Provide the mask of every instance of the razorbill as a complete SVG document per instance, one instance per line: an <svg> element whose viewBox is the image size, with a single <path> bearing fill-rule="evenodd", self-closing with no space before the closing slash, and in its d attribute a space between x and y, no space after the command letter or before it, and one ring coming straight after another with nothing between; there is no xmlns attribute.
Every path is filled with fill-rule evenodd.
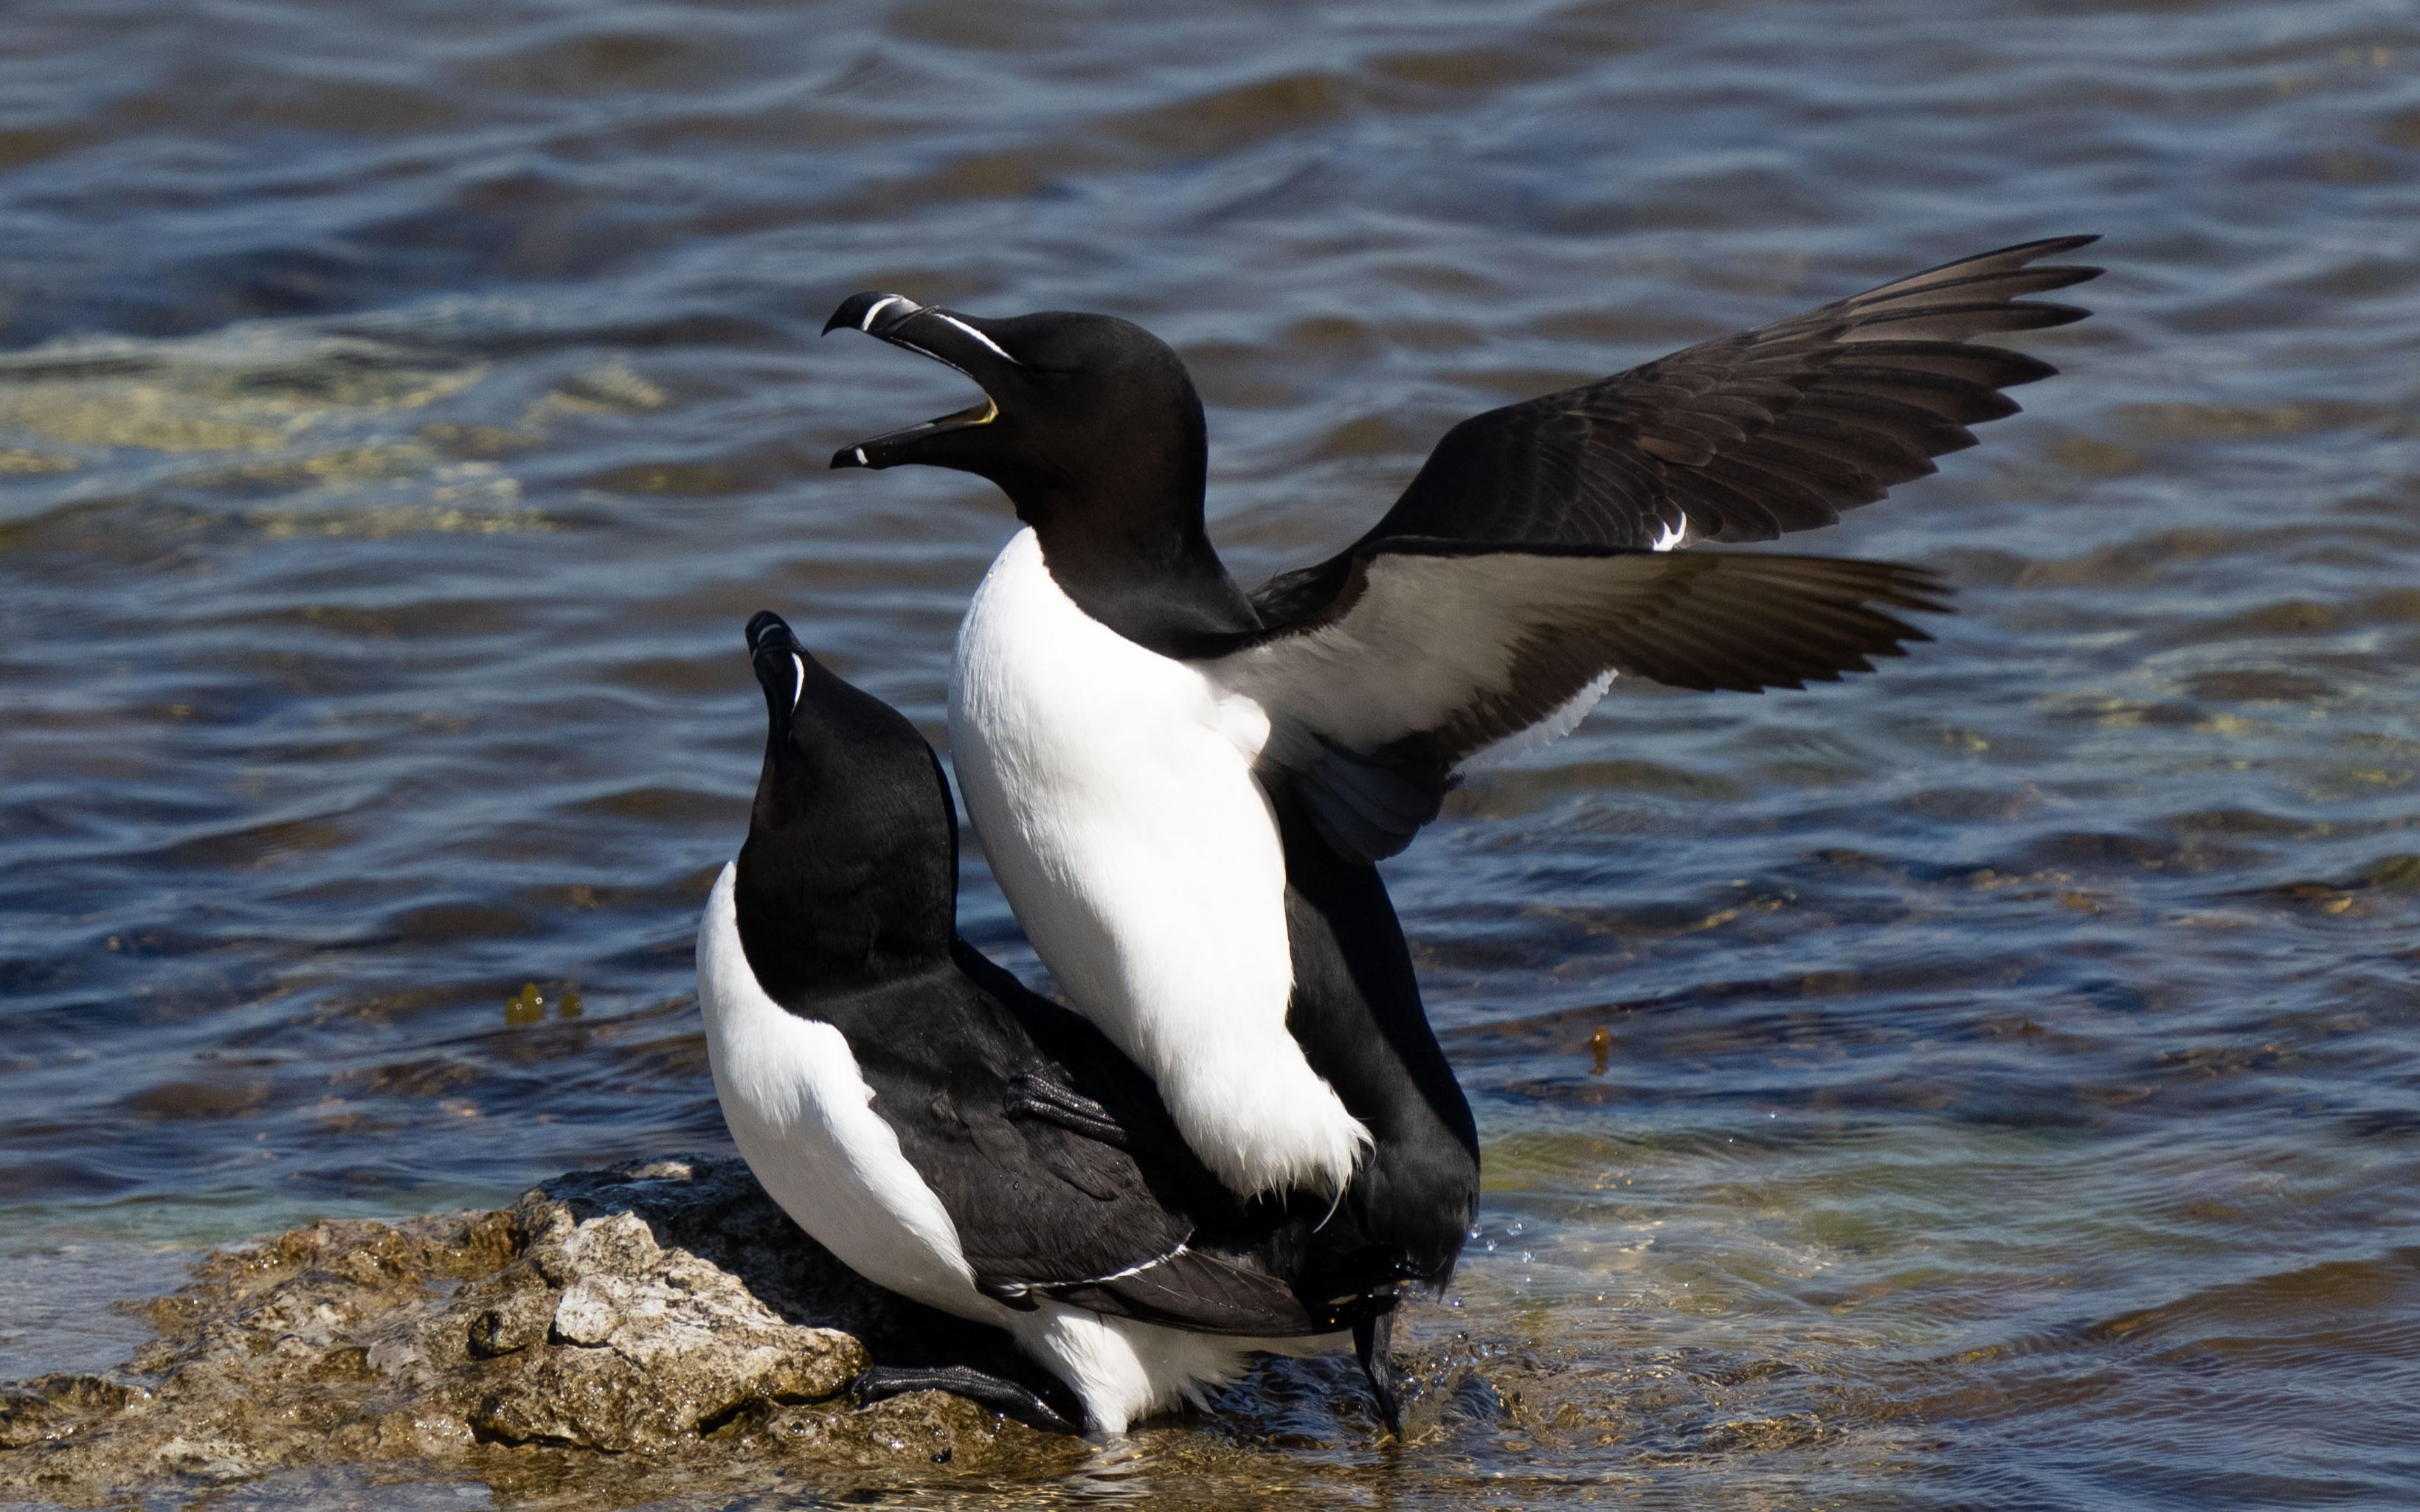
<svg viewBox="0 0 2420 1512"><path fill-rule="evenodd" d="M1001 487L1023 523L978 588L958 638L949 702L952 747L967 807L1016 915L1073 1004L1151 1074L1192 1148L1236 1193L1341 1188L1371 1148L1371 1129L1287 1030L1299 962L1290 941L1288 853L1313 841L1362 867L1406 845L1467 764L1573 727L1619 672L1690 688L1753 690L1836 679L1926 637L1891 611L1940 609L1942 581L1914 566L1769 554L1679 552L1682 546L1759 540L1826 523L1974 441L1968 426L2017 409L2000 391L2051 375L2047 363L1971 338L2066 324L2086 311L2026 298L2092 278L2099 270L2043 261L2094 239L2071 236L1958 260L1769 326L1699 345L1602 380L1480 414L1450 428L1391 510L1344 551L1246 591L1226 571L1204 532L1205 421L1188 374L1167 346L1125 320L1068 312L988 320L880 292L849 297L830 319L954 366L983 391L973 407L840 450L835 468L932 464L977 473Z"/></svg>
<svg viewBox="0 0 2420 1512"><path fill-rule="evenodd" d="M763 1186L801 1227L868 1279L923 1303L1004 1330L1075 1394L1070 1403L970 1367L876 1369L858 1383L861 1397L938 1386L1042 1426L1071 1429L1076 1414L1109 1433L1233 1376L1249 1350L1323 1349L1352 1330L1390 1427L1398 1418L1383 1349L1397 1275L1353 1256L1352 1220L1311 1204L1240 1203L1187 1148L1147 1079L1087 1022L1032 994L955 934L956 835L946 780L930 748L898 713L822 668L775 614L758 613L747 635L769 717L766 750L747 841L714 885L699 932L699 985L712 1077L733 1137Z"/></svg>

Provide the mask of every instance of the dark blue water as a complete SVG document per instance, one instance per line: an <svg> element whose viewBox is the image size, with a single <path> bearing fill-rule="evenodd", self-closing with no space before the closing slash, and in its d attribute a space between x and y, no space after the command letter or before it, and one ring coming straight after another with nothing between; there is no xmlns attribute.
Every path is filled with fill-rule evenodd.
<svg viewBox="0 0 2420 1512"><path fill-rule="evenodd" d="M134 1327L100 1303L173 1283L184 1251L307 1217L493 1202L573 1164L721 1143L690 984L692 916L742 831L760 720L738 626L767 606L936 738L954 621L1011 519L972 479L824 471L832 447L963 401L951 374L815 327L842 294L882 286L989 314L1090 307L1141 320L1182 350L1211 406L1214 530L1248 579L1357 534L1453 419L1961 254L2040 234L2103 231L2096 319L2037 343L2066 372L1931 478L1803 545L1931 563L1961 589L1936 643L1855 685L1749 699L1621 687L1575 737L1470 784L1388 875L1486 1141L1488 1210L1456 1294L1418 1327L1537 1361L1552 1401L1387 1456L1307 1405L1303 1443L1249 1456L1227 1504L1293 1489L1410 1505L2408 1506L2420 1492L2420 15L2381 2L1326 6L369 4L15 0L0 36L0 1377L115 1362ZM1218 1428L1156 1428L1070 1497L1130 1493ZM967 931L1021 969L1032 959L974 860Z"/></svg>

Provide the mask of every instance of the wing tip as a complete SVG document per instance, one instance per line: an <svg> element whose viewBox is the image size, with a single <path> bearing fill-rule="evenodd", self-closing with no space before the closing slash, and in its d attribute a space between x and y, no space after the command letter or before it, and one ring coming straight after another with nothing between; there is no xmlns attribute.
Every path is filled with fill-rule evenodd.
<svg viewBox="0 0 2420 1512"><path fill-rule="evenodd" d="M1808 314L1847 316L1852 328L1891 318L1936 318L1945 314L1961 314L1988 320L1993 312L2068 309L2071 306L2027 303L2022 296L2074 286L2100 277L2106 269L2085 264L2036 266L2044 259L2100 240L2096 233L2037 239L1952 259L1859 292ZM1969 336L1990 330L2030 329L2085 317L2081 315L2008 326L1992 321L1963 334ZM1976 288L1979 295L1961 309L1953 292L1962 287ZM1993 284L2019 285L1995 295L1986 292ZM1951 297L1947 307L1927 301L1941 296Z"/></svg>
<svg viewBox="0 0 2420 1512"><path fill-rule="evenodd" d="M2032 320L2027 329L2048 329L2072 324L2089 317L2092 313L2087 307L2057 301L2023 300L2009 301L2008 309L2024 312Z"/></svg>
<svg viewBox="0 0 2420 1512"><path fill-rule="evenodd" d="M2102 239L2102 232L2069 234L2038 239L2032 242L2017 244L2019 248L2026 250L2040 249L2038 255L2053 255L2074 250L2096 243Z"/></svg>
<svg viewBox="0 0 2420 1512"><path fill-rule="evenodd" d="M2104 234L2093 232L2068 234L2030 239L1949 260L1908 276L1917 279L1951 268L1978 263L2006 261L2013 268L2028 267L2044 259L2078 250L2101 241ZM2103 270L2096 268L2088 270L2087 276L2095 275Z"/></svg>

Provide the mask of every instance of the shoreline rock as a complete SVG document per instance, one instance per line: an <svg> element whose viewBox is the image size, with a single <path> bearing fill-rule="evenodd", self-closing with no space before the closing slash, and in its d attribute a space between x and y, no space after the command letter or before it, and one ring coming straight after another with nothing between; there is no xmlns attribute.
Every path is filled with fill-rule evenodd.
<svg viewBox="0 0 2420 1512"><path fill-rule="evenodd" d="M859 1411L841 1396L877 1346L886 1359L967 1351L967 1330L865 1283L801 1236L737 1160L691 1158L639 1163L557 1178L505 1210L391 1221L329 1220L203 1260L185 1288L141 1309L159 1333L114 1378L67 1373L0 1384L0 1499L22 1495L90 1505L171 1482L243 1480L290 1467L394 1464L415 1477L456 1473L526 1490L603 1475L626 1482L658 1461L678 1458L688 1473L727 1460L761 1477L768 1456L811 1458L816 1466L994 1463L1039 1472L1080 1458L1083 1449L1001 1421L970 1403L928 1394Z"/></svg>
<svg viewBox="0 0 2420 1512"><path fill-rule="evenodd" d="M845 1390L865 1364L968 1364L1038 1380L1006 1336L929 1310L868 1284L802 1235L735 1158L677 1157L563 1175L504 1209L384 1221L328 1220L203 1258L178 1291L132 1308L157 1334L113 1374L56 1374L0 1384L0 1503L112 1505L291 1473L322 1489L327 1478L380 1484L483 1482L496 1497L597 1510L646 1503L714 1505L779 1489L824 1498L865 1487L1030 1486L1124 1459L1131 1449L1035 1432L957 1397L925 1392L859 1409ZM1216 1488L1208 1504L1313 1448L1379 1462L1392 1455L1348 1355L1269 1362L1207 1416L1140 1428L1163 1481ZM1413 1438L1449 1424L1487 1434L1535 1416L1514 1390L1537 1385L1536 1369L1463 1340L1417 1344L1398 1333Z"/></svg>

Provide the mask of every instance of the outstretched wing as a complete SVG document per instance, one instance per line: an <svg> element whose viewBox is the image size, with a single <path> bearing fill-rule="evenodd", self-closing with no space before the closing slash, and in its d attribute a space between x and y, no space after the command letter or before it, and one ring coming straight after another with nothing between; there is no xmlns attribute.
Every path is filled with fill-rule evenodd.
<svg viewBox="0 0 2420 1512"><path fill-rule="evenodd" d="M2063 325L2086 317L2083 308L2027 298L2093 279L2101 269L2043 262L2098 239L2087 236L2038 240L1944 265L1770 325L1699 345L1593 383L1481 413L1450 429L1394 506L1358 543L1325 563L1275 577L1251 594L1264 625L1290 625L1323 613L1357 559L1404 537L1486 544L1640 548L1765 539L1834 521L1840 511L1881 499L1889 487L1934 471L1931 458L1975 444L1969 426L2018 410L2002 391L2053 375L2050 363L1972 338Z"/></svg>
<svg viewBox="0 0 2420 1512"><path fill-rule="evenodd" d="M1272 719L1262 764L1341 854L1366 860L1395 854L1435 814L1455 768L1489 747L1539 726L1567 728L1618 671L1683 687L1752 691L1837 680L1928 636L1891 611L1943 609L1947 587L1930 572L1901 564L1760 553L1672 553L1586 547L1481 547L1448 540L1394 538L1350 557L1337 590L1319 614L1198 665L1221 687L1257 701Z"/></svg>
<svg viewBox="0 0 2420 1512"><path fill-rule="evenodd" d="M1265 628L1201 663L1221 685L1259 700L1273 720L1264 766L1340 853L1369 860L1395 853L1435 813L1455 768L1499 740L1568 731L1618 671L1692 688L1761 689L1834 679L1926 637L1889 611L1942 609L1943 584L1916 568L1817 559L1677 553L1686 544L1761 540L1823 524L1934 468L1931 458L1974 444L1970 426L2017 410L2002 391L2052 375L2049 363L1974 338L2070 324L2086 311L2029 297L2090 280L2100 269L2044 261L2096 238L2039 240L1949 263L1757 330L1701 344L1599 381L1485 412L1450 430L1391 510L1358 542L1323 563L1275 577L1250 594Z"/></svg>

